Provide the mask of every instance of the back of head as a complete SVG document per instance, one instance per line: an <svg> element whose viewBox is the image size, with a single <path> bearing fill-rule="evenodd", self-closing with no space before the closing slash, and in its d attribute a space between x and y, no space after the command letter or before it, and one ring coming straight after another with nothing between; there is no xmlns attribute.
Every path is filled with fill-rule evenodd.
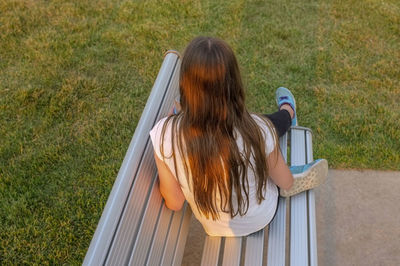
<svg viewBox="0 0 400 266"><path fill-rule="evenodd" d="M244 92L238 65L236 58L231 48L222 40L210 37L197 37L190 42L186 49L182 60L180 80L181 106L186 117L190 122L190 124L203 127L206 125L212 127L227 123L232 125L236 119L240 119L244 111Z"/></svg>

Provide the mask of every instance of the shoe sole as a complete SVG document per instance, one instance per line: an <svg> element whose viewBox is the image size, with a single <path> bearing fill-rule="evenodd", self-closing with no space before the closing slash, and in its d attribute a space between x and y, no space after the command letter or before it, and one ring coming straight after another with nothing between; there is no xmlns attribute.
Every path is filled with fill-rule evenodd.
<svg viewBox="0 0 400 266"><path fill-rule="evenodd" d="M305 172L301 174L295 175L295 182L290 190L285 190L281 189L280 192L281 196L285 197L289 197L296 194L300 193L304 191L312 189L322 184L326 180L328 172L328 163L326 159L322 159Z"/></svg>

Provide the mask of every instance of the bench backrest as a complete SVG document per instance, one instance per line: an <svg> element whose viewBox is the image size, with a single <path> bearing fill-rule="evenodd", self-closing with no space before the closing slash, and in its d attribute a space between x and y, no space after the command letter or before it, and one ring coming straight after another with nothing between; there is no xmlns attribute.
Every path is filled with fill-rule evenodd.
<svg viewBox="0 0 400 266"><path fill-rule="evenodd" d="M166 56L128 149L94 235L83 263L85 265L180 265L188 232L191 214L190 208L186 204L180 212L174 212L165 207L158 186L157 174L149 132L156 122L167 115L174 102L174 98L178 95L179 54L173 51L168 51Z"/></svg>

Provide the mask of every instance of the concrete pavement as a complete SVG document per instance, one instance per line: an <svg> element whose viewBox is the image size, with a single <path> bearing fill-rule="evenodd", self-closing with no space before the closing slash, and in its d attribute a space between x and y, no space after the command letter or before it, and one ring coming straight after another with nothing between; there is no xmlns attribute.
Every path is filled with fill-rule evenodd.
<svg viewBox="0 0 400 266"><path fill-rule="evenodd" d="M315 190L316 194L317 227L318 243L318 261L320 266L341 265L400 265L400 172L361 170L336 170L330 169L327 182ZM200 224L193 217L182 265L199 265L200 263L205 234Z"/></svg>

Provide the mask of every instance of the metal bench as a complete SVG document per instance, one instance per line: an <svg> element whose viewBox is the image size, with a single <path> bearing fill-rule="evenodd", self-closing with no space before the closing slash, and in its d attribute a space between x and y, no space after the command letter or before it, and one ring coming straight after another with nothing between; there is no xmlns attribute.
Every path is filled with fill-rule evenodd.
<svg viewBox="0 0 400 266"><path fill-rule="evenodd" d="M167 53L121 167L82 265L180 265L182 259L192 213L186 202L181 212L174 212L165 207L158 188L158 181L152 146L149 136L149 131L158 120L167 115L174 103L174 99L178 94L178 76L180 64L179 53L171 51ZM308 191L288 199L280 198L277 213L269 227L248 236L235 238L206 237L201 265L263 265L287 265L317 265L316 229L315 220L315 203L313 191ZM297 127L291 129L290 137L291 141L290 155L292 165L303 164L312 160L312 150L311 133L307 128ZM282 152L286 159L288 138L286 134L280 141Z"/></svg>

